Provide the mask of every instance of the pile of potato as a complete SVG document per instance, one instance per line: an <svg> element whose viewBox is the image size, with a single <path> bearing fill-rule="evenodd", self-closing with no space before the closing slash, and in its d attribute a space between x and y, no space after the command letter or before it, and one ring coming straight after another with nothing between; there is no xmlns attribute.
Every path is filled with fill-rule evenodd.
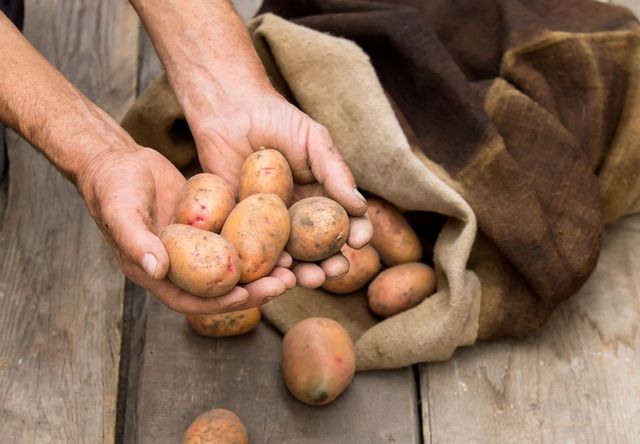
<svg viewBox="0 0 640 444"><path fill-rule="evenodd" d="M293 183L290 166L282 154L272 149L262 149L248 157L242 168L239 186L240 202L236 205L233 191L223 179L213 174L201 173L190 178L182 191L174 212L174 222L159 233L170 257L169 279L187 292L205 298L224 295L238 283L245 284L268 275L272 271L285 248L298 261L319 261L337 253L346 241L349 230L349 220L346 212L336 201L323 197L304 199L287 209L292 199ZM219 337L239 334L252 330L261 319L258 307L246 310L219 315L193 315L186 318L193 329L206 336Z"/></svg>
<svg viewBox="0 0 640 444"><path fill-rule="evenodd" d="M204 173L193 176L185 185L174 213L174 222L159 233L170 257L169 280L190 293L205 298L224 295L238 283L245 284L270 274L285 249L296 261L318 262L340 252L348 259L350 270L342 277L324 282L322 289L337 295L352 293L367 286L368 305L376 316L389 317L415 306L435 291L436 281L433 269L421 262L423 251L418 237L400 211L380 198L369 197L367 214L374 228L372 242L357 251L345 244L349 233L349 217L340 204L323 196L303 199L290 206L293 190L292 172L286 159L275 149L261 149L250 156L243 165L239 185L239 201L236 206L233 192L225 181L216 175ZM298 400L311 405L329 404L348 387L355 373L355 355L352 341L344 328L332 319L314 317L303 320L287 332L284 338L282 356L282 374L287 387ZM199 334L211 337L222 337L242 334L253 330L261 320L260 308L256 308L216 315L186 315L188 325ZM195 439L205 430L231 430L246 434L239 419L229 411L213 410L198 417L185 436L185 442Z"/></svg>

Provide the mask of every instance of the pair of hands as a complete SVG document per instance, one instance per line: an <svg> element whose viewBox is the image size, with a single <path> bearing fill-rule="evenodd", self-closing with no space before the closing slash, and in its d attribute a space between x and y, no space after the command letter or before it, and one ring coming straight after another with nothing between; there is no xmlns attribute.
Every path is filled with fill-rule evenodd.
<svg viewBox="0 0 640 444"><path fill-rule="evenodd" d="M169 256L156 234L170 223L185 178L169 161L157 152L131 143L128 148L110 152L107 158L96 159L78 178L78 186L94 219L113 248L125 275L150 291L172 310L188 314L211 314L243 309L262 304L298 284L310 288L319 287L326 279L339 278L348 271L349 263L340 253L318 264L294 262L285 251L270 275L243 286L238 286L224 296L207 299L194 296L177 287L166 278L169 267ZM245 159L262 146L275 147L283 153L291 165L294 179L294 201L307 197L325 195L339 202L352 217L348 244L357 249L368 243L372 235L372 226L366 218L366 201L358 191L352 175L334 146L328 131L275 92L267 88L262 91L227 100L226 105L200 119L190 119L189 123L198 149L199 158L204 170L221 176L237 191L240 171Z"/></svg>

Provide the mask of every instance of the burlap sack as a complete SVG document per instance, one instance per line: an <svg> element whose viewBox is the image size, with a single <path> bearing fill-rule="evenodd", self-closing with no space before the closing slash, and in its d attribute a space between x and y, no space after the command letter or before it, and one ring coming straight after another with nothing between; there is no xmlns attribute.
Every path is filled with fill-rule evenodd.
<svg viewBox="0 0 640 444"><path fill-rule="evenodd" d="M480 235L468 264L482 281L482 303L478 335L479 339L522 335L539 328L556 306L582 286L596 264L604 225L638 209L640 185L639 96L640 25L631 12L621 7L591 0L317 0L264 0L262 11L272 12L301 25L355 41L369 56L383 86L405 117L417 148L448 172L452 185L470 205L476 216Z"/></svg>

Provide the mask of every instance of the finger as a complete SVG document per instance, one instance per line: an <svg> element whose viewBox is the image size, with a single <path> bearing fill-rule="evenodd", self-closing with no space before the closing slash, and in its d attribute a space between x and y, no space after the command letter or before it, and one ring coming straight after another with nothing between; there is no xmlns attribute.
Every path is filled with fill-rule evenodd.
<svg viewBox="0 0 640 444"><path fill-rule="evenodd" d="M169 259L168 254L162 242L155 234L150 231L149 222L152 218L148 210L140 210L145 208L144 204L134 202L122 197L114 196L113 201L105 203L102 213L102 220L103 228L121 253L131 262L142 269L150 277L157 280L165 278L169 268Z"/></svg>
<svg viewBox="0 0 640 444"><path fill-rule="evenodd" d="M303 287L313 289L321 286L327 278L323 270L318 264L303 262L301 262L293 266L293 272L296 278L297 284Z"/></svg>
<svg viewBox="0 0 640 444"><path fill-rule="evenodd" d="M138 283L146 288L165 305L169 308L177 312L185 314L216 314L234 311L246 306L246 303L249 299L249 294L247 290L241 287L235 287L228 293L220 297L208 298L199 297L188 293L175 285L167 279L159 281L147 277L147 281L139 281ZM145 277L147 276L141 272Z"/></svg>
<svg viewBox="0 0 640 444"><path fill-rule="evenodd" d="M355 249L359 249L361 248L370 242L373 236L373 226L366 214L362 217L355 217L350 219L349 234L347 242L349 246Z"/></svg>
<svg viewBox="0 0 640 444"><path fill-rule="evenodd" d="M284 283L287 290L293 288L296 284L296 280L295 276L292 271L286 268L280 267L276 267L270 274L270 276L274 277L280 280Z"/></svg>
<svg viewBox="0 0 640 444"><path fill-rule="evenodd" d="M362 216L366 211L366 200L357 189L355 181L348 167L337 150L327 129L319 124L313 124L309 130L307 141L307 146L310 165L316 180L323 185L327 195L341 204L351 216Z"/></svg>
<svg viewBox="0 0 640 444"><path fill-rule="evenodd" d="M243 287L249 292L249 304L256 305L262 304L273 298L274 298L282 294L286 289L285 283L277 277L267 276L247 284Z"/></svg>
<svg viewBox="0 0 640 444"><path fill-rule="evenodd" d="M350 265L348 259L340 253L337 254L326 259L321 262L320 266L324 272L327 280L333 280L338 279L344 276L349 270Z"/></svg>
<svg viewBox="0 0 640 444"><path fill-rule="evenodd" d="M292 264L293 261L291 256L288 252L284 251L283 251L280 256L276 264L277 267L290 268Z"/></svg>

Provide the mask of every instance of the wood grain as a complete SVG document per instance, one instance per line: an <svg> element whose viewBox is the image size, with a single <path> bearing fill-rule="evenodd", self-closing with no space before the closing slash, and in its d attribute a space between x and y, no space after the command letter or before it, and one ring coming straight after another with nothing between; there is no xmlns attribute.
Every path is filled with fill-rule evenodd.
<svg viewBox="0 0 640 444"><path fill-rule="evenodd" d="M560 306L540 333L520 342L512 341L478 344L472 348L460 350L450 362L422 366L423 429L425 443L635 443L640 433L640 289L640 214L622 221L606 230L603 250L596 270L580 292Z"/></svg>
<svg viewBox="0 0 640 444"><path fill-rule="evenodd" d="M4 224L4 218L6 207L8 195L8 177L1 177L2 173L0 171L0 229L1 231ZM3 136L0 140L0 145L4 139Z"/></svg>
<svg viewBox="0 0 640 444"><path fill-rule="evenodd" d="M227 408L240 416L248 430L252 444L271 443L275 444L328 443L372 444L381 443L417 443L419 439L416 390L411 369L358 374L349 389L331 405L321 408L307 406L294 399L285 388L280 372L281 337L274 329L262 323L257 330L246 335L218 340L202 337L190 331L183 317L160 304L154 297L148 302L146 338L138 404L137 427L137 443L177 443L191 421L202 412L213 407Z"/></svg>
<svg viewBox="0 0 640 444"><path fill-rule="evenodd" d="M120 343L120 328L124 280L107 246L74 188L41 155L13 133L9 133L10 179L8 206L0 243L0 442L7 443L112 443L114 439ZM137 46L137 20L125 0L71 2L60 0L26 1L25 33L35 46L76 85L116 118L134 98Z"/></svg>

